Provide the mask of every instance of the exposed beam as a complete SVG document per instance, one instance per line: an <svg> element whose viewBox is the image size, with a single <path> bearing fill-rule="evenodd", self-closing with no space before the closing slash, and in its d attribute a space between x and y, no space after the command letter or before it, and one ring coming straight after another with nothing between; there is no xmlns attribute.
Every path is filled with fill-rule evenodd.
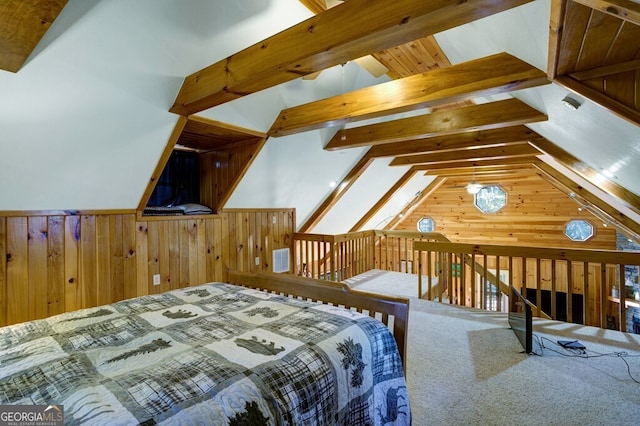
<svg viewBox="0 0 640 426"><path fill-rule="evenodd" d="M538 162L534 167L540 172L540 176L570 197L572 193L583 200L592 205L605 217L601 217L602 220L608 220L620 228L625 229L636 235L640 235L640 225L586 189L552 167L542 162Z"/></svg>
<svg viewBox="0 0 640 426"><path fill-rule="evenodd" d="M455 0L428 1L420 0L350 0L343 4L323 12L192 74L187 76L170 111L184 115L192 114L249 94L382 50L389 48L449 29L527 3L532 0L475 0L471 2Z"/></svg>
<svg viewBox="0 0 640 426"><path fill-rule="evenodd" d="M518 99L512 98L505 100L453 109L363 126L338 131L325 147L325 150L334 150L361 146L376 145L421 138L455 134L471 131L486 130L520 125L547 120L547 116Z"/></svg>
<svg viewBox="0 0 640 426"><path fill-rule="evenodd" d="M547 73L549 80L553 80L557 76L558 64L560 60L561 44L563 32L563 24L566 11L566 5L568 0L551 0L548 48L547 69Z"/></svg>
<svg viewBox="0 0 640 426"><path fill-rule="evenodd" d="M464 161L470 162L481 160L498 160L510 158L525 157L541 154L539 150L527 142L523 142L502 146L495 146L483 148L475 148L471 149L429 153L397 157L389 163L392 166L409 165L426 165L441 164Z"/></svg>
<svg viewBox="0 0 640 426"><path fill-rule="evenodd" d="M297 232L305 233L310 231L313 227L317 225L320 221L348 190L369 166L373 163L374 159L365 154L338 185L333 190L317 209L313 212L304 224L300 228Z"/></svg>
<svg viewBox="0 0 640 426"><path fill-rule="evenodd" d="M66 4L67 0L5 0L0 3L0 69L12 72L18 72L29 56L60 13Z"/></svg>
<svg viewBox="0 0 640 426"><path fill-rule="evenodd" d="M507 165L515 164L528 165L540 160L535 156L530 156L528 157L514 157L498 159L484 159L469 161L462 161L443 163L424 165L418 165L414 166L417 170L431 171L444 170L454 168L461 168L466 167L478 170L486 167Z"/></svg>
<svg viewBox="0 0 640 426"><path fill-rule="evenodd" d="M487 177L513 175L521 172L528 174L531 172L530 167L525 167L520 164L511 165L505 164L504 165L490 166L479 169L475 169L471 167L455 168L443 169L432 171L426 171L424 174L428 176L437 175L437 176L456 177L464 176Z"/></svg>
<svg viewBox="0 0 640 426"><path fill-rule="evenodd" d="M640 59L637 59L621 63L605 66L594 68L588 70L570 74L571 77L576 80L581 81L613 75L630 71L634 71L640 69Z"/></svg>
<svg viewBox="0 0 640 426"><path fill-rule="evenodd" d="M428 184L414 200L406 206L403 209L399 214L384 227L385 230L393 230L401 223L420 205L446 182L448 178L442 177L438 177Z"/></svg>
<svg viewBox="0 0 640 426"><path fill-rule="evenodd" d="M392 114L455 102L542 85L549 82L545 73L508 53L499 53L491 56L377 85L283 110L267 133L271 136L280 136Z"/></svg>
<svg viewBox="0 0 640 426"><path fill-rule="evenodd" d="M582 96L589 99L593 102L608 110L618 116L636 125L640 125L640 111L635 110L621 103L614 100L606 95L595 90L569 77L559 76L554 81L565 88Z"/></svg>
<svg viewBox="0 0 640 426"><path fill-rule="evenodd" d="M572 0L575 2L607 14L637 25L640 25L640 5L637 1L627 0Z"/></svg>
<svg viewBox="0 0 640 426"><path fill-rule="evenodd" d="M351 232L355 232L359 230L376 214L381 210L384 206L418 171L412 168L411 168L387 191L365 215L348 231Z"/></svg>
<svg viewBox="0 0 640 426"><path fill-rule="evenodd" d="M476 148L485 146L502 145L526 141L539 138L540 135L523 125L502 128L468 132L457 134L442 136L437 136L429 138L390 143L374 146L369 150L368 154L373 157L384 157L410 155L429 152L461 149Z"/></svg>
<svg viewBox="0 0 640 426"><path fill-rule="evenodd" d="M640 215L640 197L616 183L608 179L574 156L551 142L544 138L536 140L530 142L539 149L552 157L564 167L586 180L603 191L610 194L622 202L628 208L635 213Z"/></svg>

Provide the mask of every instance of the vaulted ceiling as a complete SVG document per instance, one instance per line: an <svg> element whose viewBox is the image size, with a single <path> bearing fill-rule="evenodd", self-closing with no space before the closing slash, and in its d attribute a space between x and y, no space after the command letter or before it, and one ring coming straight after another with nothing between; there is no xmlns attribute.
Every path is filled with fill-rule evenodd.
<svg viewBox="0 0 640 426"><path fill-rule="evenodd" d="M298 210L299 228L304 231L341 232L372 226L403 208L414 194L427 194L450 175L481 179L502 179L527 171L539 174L578 201L593 204L601 214L640 235L640 187L636 165L640 141L640 4L627 0L510 0L506 1L478 0L473 2L406 0L392 2L365 0L334 1L304 0L273 0L262 9L245 2L235 6L219 4L219 8L253 9L253 26L236 24L247 32L269 17L265 10L283 8L298 16L278 30L269 30L243 47L232 51L214 40L231 40L222 29L211 39L217 53L212 60L191 56L191 70L163 87L168 96L174 87L173 105L166 108L175 115L191 116L181 138L192 146L220 143L219 129L239 128L239 138L269 136L266 146L229 201L231 207L295 206ZM107 7L94 2L83 8L71 1L72 14L97 13ZM34 2L34 8L26 9L26 22L42 13L50 2ZM563 107L561 99L568 94L579 104L576 112ZM125 70L110 62L116 72L98 79L109 84ZM316 15L303 20L304 9L291 9L300 2ZM339 181L334 189L321 189L326 179ZM379 65L375 78L364 71L373 63ZM15 13L4 10L1 15L15 23ZM205 24L189 33L204 37ZM16 72L2 61L8 55L0 55L0 66ZM228 124L218 129L211 119ZM267 176L270 168L277 168L276 176ZM162 123L167 139L171 129Z"/></svg>

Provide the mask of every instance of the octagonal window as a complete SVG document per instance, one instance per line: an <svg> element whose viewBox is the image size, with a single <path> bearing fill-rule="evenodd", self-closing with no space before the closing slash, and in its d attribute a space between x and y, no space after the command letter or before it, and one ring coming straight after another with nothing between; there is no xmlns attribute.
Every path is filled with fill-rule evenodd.
<svg viewBox="0 0 640 426"><path fill-rule="evenodd" d="M580 219L575 219L569 221L565 226L564 232L567 237L573 241L586 241L591 238L594 234L594 228L588 221Z"/></svg>
<svg viewBox="0 0 640 426"><path fill-rule="evenodd" d="M423 217L417 221L417 230L424 233L429 232L433 232L435 228L435 223L432 218L428 217Z"/></svg>
<svg viewBox="0 0 640 426"><path fill-rule="evenodd" d="M507 205L507 193L498 185L489 185L481 188L474 196L474 204L482 213L496 213Z"/></svg>

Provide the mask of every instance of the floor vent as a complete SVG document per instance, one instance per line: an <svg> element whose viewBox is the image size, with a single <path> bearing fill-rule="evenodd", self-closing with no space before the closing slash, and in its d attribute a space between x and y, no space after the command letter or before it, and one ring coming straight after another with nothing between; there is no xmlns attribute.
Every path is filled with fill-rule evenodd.
<svg viewBox="0 0 640 426"><path fill-rule="evenodd" d="M279 249L273 250L273 263L272 261L273 268L273 272L278 273L290 272L290 266L289 262L290 256L290 252L289 248Z"/></svg>

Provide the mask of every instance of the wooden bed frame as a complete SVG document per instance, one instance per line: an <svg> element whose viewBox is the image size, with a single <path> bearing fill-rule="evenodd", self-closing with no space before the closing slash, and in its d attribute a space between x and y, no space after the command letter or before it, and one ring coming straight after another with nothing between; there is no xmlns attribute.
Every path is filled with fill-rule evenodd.
<svg viewBox="0 0 640 426"><path fill-rule="evenodd" d="M352 289L343 283L301 277L289 274L279 274L267 272L252 273L233 271L229 271L228 282L234 284L267 291L293 297L307 299L315 302L340 306L364 313L379 320L389 327L396 341L406 375L406 366L407 330L409 311L409 299L376 294Z"/></svg>

